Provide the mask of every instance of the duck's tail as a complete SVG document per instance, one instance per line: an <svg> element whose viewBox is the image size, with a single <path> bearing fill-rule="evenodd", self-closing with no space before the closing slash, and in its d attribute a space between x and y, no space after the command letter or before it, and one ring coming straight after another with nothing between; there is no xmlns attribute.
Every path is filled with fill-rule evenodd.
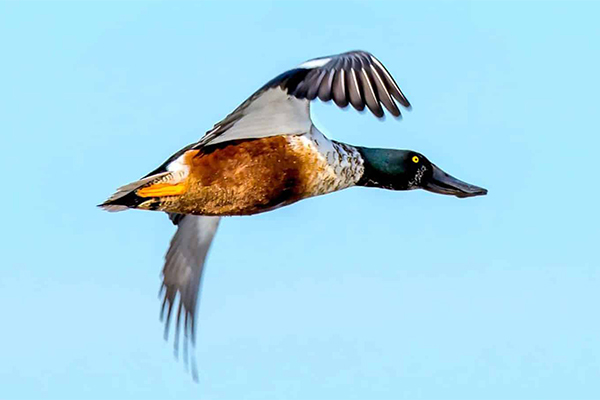
<svg viewBox="0 0 600 400"><path fill-rule="evenodd" d="M178 182L174 182L174 173L167 171L146 177L118 188L117 191L104 202L98 206L109 212L117 212L126 210L130 208L141 208L155 210L159 208L160 204L160 198L164 196L172 196L182 194L185 190L184 185Z"/></svg>

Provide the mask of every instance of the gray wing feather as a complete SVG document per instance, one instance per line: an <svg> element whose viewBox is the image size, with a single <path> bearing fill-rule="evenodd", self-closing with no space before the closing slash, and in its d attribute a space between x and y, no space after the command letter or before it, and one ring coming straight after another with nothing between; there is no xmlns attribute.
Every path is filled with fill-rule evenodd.
<svg viewBox="0 0 600 400"><path fill-rule="evenodd" d="M318 98L324 102L328 102L331 98L331 90L332 84L336 70L332 69L327 71L323 79L320 84L318 92Z"/></svg>
<svg viewBox="0 0 600 400"><path fill-rule="evenodd" d="M363 89L364 99L367 106L372 113L379 118L383 117L384 113L379 103L379 99L377 98L372 86L367 70L363 66L358 74Z"/></svg>
<svg viewBox="0 0 600 400"><path fill-rule="evenodd" d="M315 99L317 96L321 83L327 72L326 70L316 70L311 72L312 78L308 78L311 79L307 81L308 90L307 91L306 98L311 101Z"/></svg>
<svg viewBox="0 0 600 400"><path fill-rule="evenodd" d="M346 83L345 76L347 72L343 67L344 62L342 62L342 68L338 70L338 71L334 79L332 88L333 90L333 99L335 103L338 107L343 108L347 107L349 100L347 96L346 89Z"/></svg>
<svg viewBox="0 0 600 400"><path fill-rule="evenodd" d="M184 359L187 364L187 352L188 342L195 345L195 321L202 274L206 257L220 221L219 217L185 215L177 214L169 214L170 218L178 227L176 232L171 241L169 249L165 257L165 264L162 272L163 282L160 293L164 295L161 312L161 318L165 323L165 339L168 339L169 326L171 321L173 308L178 297L177 316L175 326L175 354L178 355L180 330L183 326L184 346ZM193 365L194 378L197 379L195 369L195 362ZM181 321L182 313L184 317L184 322Z"/></svg>
<svg viewBox="0 0 600 400"><path fill-rule="evenodd" d="M376 68L371 68L370 75L374 83L377 90L377 96L380 101L392 115L400 116L400 112L394 101L392 99L387 89L383 80L379 74Z"/></svg>
<svg viewBox="0 0 600 400"><path fill-rule="evenodd" d="M347 79L346 83L348 90L349 100L352 105L355 109L359 111L363 111L365 107L365 104L362 98L360 86L358 81L357 74L355 69L349 69L345 79Z"/></svg>

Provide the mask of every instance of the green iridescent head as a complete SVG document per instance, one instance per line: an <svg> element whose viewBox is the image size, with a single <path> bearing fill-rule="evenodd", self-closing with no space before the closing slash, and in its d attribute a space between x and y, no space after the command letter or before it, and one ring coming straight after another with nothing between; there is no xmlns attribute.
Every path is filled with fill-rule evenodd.
<svg viewBox="0 0 600 400"><path fill-rule="evenodd" d="M365 172L358 185L362 186L383 188L393 190L401 190L424 189L431 192L448 195L452 195L462 198L483 195L487 194L487 190L483 188L463 182L446 173L421 154L410 150L380 149L374 148L356 147L363 157Z"/></svg>

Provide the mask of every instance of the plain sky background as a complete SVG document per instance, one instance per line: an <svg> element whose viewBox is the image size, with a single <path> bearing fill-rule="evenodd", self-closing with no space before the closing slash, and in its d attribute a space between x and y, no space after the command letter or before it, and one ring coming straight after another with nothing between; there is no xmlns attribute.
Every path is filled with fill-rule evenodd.
<svg viewBox="0 0 600 400"><path fill-rule="evenodd" d="M257 399L543 399L600 398L600 288L598 182L600 48L599 3L305 2L139 2L0 3L0 113L3 227L0 233L2 328L0 332L0 398ZM157 295L164 253L175 229L164 215L148 212L105 213L95 207L118 187L148 173L175 151L198 138L267 80L307 59L354 49L370 50L388 67L414 106L401 120L378 121L372 116L321 104L313 106L316 121L332 138L360 145L416 149L454 176L489 189L489 196L463 200L420 191L400 192L355 188L314 199L258 216L227 218L221 225L208 260L199 312L197 356L201 382L195 384L162 336Z"/></svg>

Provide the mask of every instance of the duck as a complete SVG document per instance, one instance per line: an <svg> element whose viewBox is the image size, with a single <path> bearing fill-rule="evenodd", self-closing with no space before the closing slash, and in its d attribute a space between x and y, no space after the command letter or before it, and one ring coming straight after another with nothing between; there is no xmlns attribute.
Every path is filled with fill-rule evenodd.
<svg viewBox="0 0 600 400"><path fill-rule="evenodd" d="M141 179L121 187L98 207L111 212L135 209L166 212L177 228L165 257L160 295L162 299L161 318L165 325L164 335L167 340L171 320L175 318L175 351L177 355L180 331L184 331L184 353L188 345L195 346L196 318L200 286L206 258L222 217L252 215L270 211L311 197L323 195L356 186L401 191L420 189L439 194L464 198L487 195L486 189L462 181L446 173L421 153L411 150L372 148L353 145L329 139L316 127L311 118L310 105L313 100L332 102L342 109L350 106L360 112L368 111L377 118L383 119L386 112L397 118L401 117L400 108L411 109L411 105L386 67L370 52L357 50L309 60L277 76L265 84L210 130L197 142L187 145ZM194 380L199 375L192 362Z"/></svg>

